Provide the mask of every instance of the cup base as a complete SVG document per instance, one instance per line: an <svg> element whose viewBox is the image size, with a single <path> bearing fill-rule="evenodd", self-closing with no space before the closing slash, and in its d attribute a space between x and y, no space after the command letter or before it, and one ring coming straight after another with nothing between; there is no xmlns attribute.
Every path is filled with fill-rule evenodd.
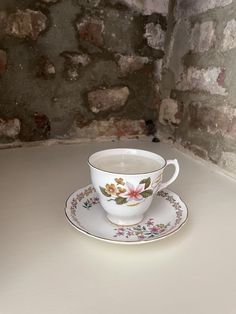
<svg viewBox="0 0 236 314"><path fill-rule="evenodd" d="M143 215L136 216L132 218L126 218L124 219L117 217L109 215L107 215L108 220L112 223L119 226L130 226L135 225L139 223L143 220Z"/></svg>

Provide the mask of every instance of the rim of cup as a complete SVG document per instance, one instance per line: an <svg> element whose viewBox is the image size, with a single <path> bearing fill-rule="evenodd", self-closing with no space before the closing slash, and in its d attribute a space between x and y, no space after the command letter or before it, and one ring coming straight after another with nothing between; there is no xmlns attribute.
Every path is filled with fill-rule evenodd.
<svg viewBox="0 0 236 314"><path fill-rule="evenodd" d="M129 148L115 148L113 149L109 149L98 151L89 156L88 160L87 161L89 165L90 166L95 169L99 171L112 174L116 174L128 176L134 176L154 173L160 170L164 169L167 163L166 159L159 155L155 153L146 150ZM96 158L98 158L102 157L102 155L109 153L111 153L110 156L112 156L113 154L112 153L117 152L113 155L119 155L118 154L123 152L124 153L125 151L128 152L133 155L139 155L136 153L140 153L144 154L141 156L145 157L145 154L154 157L150 159L157 159L155 160L160 162L160 158L163 162L163 166L157 169L151 171L145 172L138 172L133 174L129 174L122 172L114 172L106 170L100 168L95 166L93 163L95 162ZM159 160L157 160L158 157Z"/></svg>

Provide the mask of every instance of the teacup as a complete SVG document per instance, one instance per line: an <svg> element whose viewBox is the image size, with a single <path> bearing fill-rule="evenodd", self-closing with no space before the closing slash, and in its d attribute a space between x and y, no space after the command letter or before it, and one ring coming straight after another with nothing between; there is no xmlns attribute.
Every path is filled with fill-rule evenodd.
<svg viewBox="0 0 236 314"><path fill-rule="evenodd" d="M144 214L151 205L154 195L159 191L165 188L175 181L179 173L179 165L177 160L166 160L160 155L145 150L133 149L120 148L116 149L110 149L97 152L90 156L88 162L90 169L92 183L98 195L101 205L105 211L108 219L115 224L124 226L138 224L143 218ZM169 165L175 165L175 171L171 179L164 183L162 182L163 170Z"/></svg>

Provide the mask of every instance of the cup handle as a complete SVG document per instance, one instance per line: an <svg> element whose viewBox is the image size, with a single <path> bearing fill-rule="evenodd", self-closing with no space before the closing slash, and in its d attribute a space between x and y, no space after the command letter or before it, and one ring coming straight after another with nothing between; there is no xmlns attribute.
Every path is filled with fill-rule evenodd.
<svg viewBox="0 0 236 314"><path fill-rule="evenodd" d="M169 165L174 165L175 169L175 171L172 177L167 182L163 183L161 183L158 189L158 192L165 188L175 181L178 176L179 172L179 164L177 160L178 159L173 159L175 160L167 160L166 167Z"/></svg>

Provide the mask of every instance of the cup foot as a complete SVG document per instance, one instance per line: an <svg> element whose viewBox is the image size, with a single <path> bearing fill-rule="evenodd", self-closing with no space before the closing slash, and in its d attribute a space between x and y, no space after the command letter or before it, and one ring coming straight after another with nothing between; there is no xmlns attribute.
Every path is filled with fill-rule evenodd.
<svg viewBox="0 0 236 314"><path fill-rule="evenodd" d="M112 223L119 226L130 226L135 225L139 223L143 220L143 215L136 216L131 218L126 218L124 219L117 217L109 215L107 215L108 220Z"/></svg>

